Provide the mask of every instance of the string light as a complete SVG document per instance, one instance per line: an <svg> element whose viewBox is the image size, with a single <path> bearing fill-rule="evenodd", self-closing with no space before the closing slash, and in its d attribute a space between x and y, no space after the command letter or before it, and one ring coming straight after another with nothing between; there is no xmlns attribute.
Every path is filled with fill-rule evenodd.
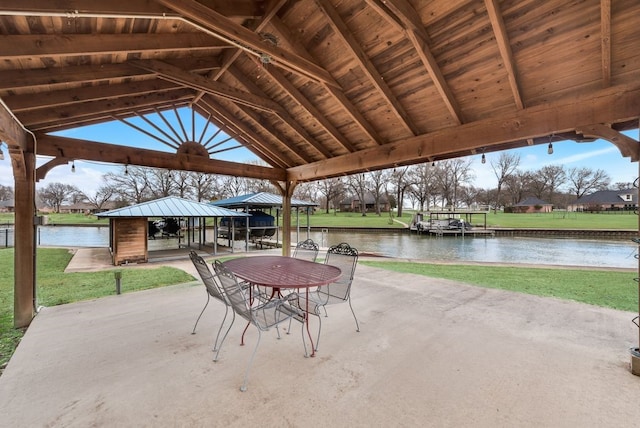
<svg viewBox="0 0 640 428"><path fill-rule="evenodd" d="M481 162L482 164L486 164L486 157L484 153L483 153L481 157Z"/></svg>
<svg viewBox="0 0 640 428"><path fill-rule="evenodd" d="M125 165L124 174L124 175L128 175L129 174L128 169L128 165Z"/></svg>
<svg viewBox="0 0 640 428"><path fill-rule="evenodd" d="M75 162L74 160L72 161L71 172L74 173L76 172Z"/></svg>
<svg viewBox="0 0 640 428"><path fill-rule="evenodd" d="M553 154L553 152L554 152L552 143L550 142L548 146L548 150L547 151L549 155Z"/></svg>

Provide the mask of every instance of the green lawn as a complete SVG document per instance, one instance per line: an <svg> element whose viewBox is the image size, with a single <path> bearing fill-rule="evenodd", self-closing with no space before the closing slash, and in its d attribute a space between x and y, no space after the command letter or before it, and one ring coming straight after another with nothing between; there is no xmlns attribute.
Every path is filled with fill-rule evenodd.
<svg viewBox="0 0 640 428"><path fill-rule="evenodd" d="M182 270L168 267L137 269L135 267L112 269L99 272L63 273L73 254L65 249L38 248L37 257L37 279L38 305L51 306L83 300L92 299L115 294L114 270L122 271L121 288L122 293L194 281L193 277ZM10 249L0 249L0 271L4 272L0 279L0 369L8 361L23 333L13 327L14 250Z"/></svg>
<svg viewBox="0 0 640 428"><path fill-rule="evenodd" d="M626 311L638 311L638 287L634 279L637 273L600 270L562 269L454 265L377 261L362 261L358 263L393 271L416 274L431 277L449 279L479 286L576 301L584 303Z"/></svg>
<svg viewBox="0 0 640 428"><path fill-rule="evenodd" d="M497 212L489 212L486 218L488 227L521 228L592 229L638 229L638 216L632 213L559 213L519 214ZM380 215L371 212L364 216L359 213L346 212L326 213L321 209L310 215L309 222L312 227L379 228L403 228L402 223L409 224L414 213L409 210L404 210L402 218L390 217L388 212ZM94 215L72 214L55 214L47 214L49 224L109 224L107 219L99 219ZM0 225L14 222L14 213L0 213ZM482 225L484 219L483 215L476 214L471 218L473 225ZM307 226L307 218L305 213L300 213L298 218L301 226ZM292 224L296 225L296 217L295 212L292 216Z"/></svg>

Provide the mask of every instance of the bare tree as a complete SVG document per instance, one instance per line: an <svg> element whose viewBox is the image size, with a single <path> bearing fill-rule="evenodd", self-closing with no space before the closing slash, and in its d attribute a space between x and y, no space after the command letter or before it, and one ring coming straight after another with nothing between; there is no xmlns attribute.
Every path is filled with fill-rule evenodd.
<svg viewBox="0 0 640 428"><path fill-rule="evenodd" d="M548 165L543 167L534 174L535 179L534 181L538 193L535 196L543 199L546 194L548 203L553 204L554 195L567 180L565 171L563 165Z"/></svg>
<svg viewBox="0 0 640 428"><path fill-rule="evenodd" d="M430 163L424 163L410 167L408 174L411 185L409 188L410 195L417 201L419 210L425 210L425 203L427 211L430 209L429 202L435 193L437 188L437 184L435 178L437 170L437 167Z"/></svg>
<svg viewBox="0 0 640 428"><path fill-rule="evenodd" d="M516 172L521 160L520 155L514 153L502 152L499 158L496 162L492 161L490 163L495 175L497 179L497 186L496 199L494 205L494 212L496 212L499 206L502 205L501 196L502 188L506 181L510 177Z"/></svg>
<svg viewBox="0 0 640 428"><path fill-rule="evenodd" d="M325 200L325 210L327 214L329 213L330 205L333 202L334 212L335 213L340 198L344 197L344 183L342 179L338 177L339 178L332 178L319 181L317 188L319 193L324 196Z"/></svg>
<svg viewBox="0 0 640 428"><path fill-rule="evenodd" d="M436 177L443 198L447 206L456 207L458 200L458 191L461 186L469 182L473 177L471 169L471 159L465 159L457 158L438 162L437 167L439 172Z"/></svg>
<svg viewBox="0 0 640 428"><path fill-rule="evenodd" d="M216 176L199 172L190 172L187 177L187 182L190 188L191 195L199 202L206 200L212 200L218 193Z"/></svg>
<svg viewBox="0 0 640 428"><path fill-rule="evenodd" d="M295 188L293 196L298 199L308 201L316 201L317 183L313 182L305 182L301 183Z"/></svg>
<svg viewBox="0 0 640 428"><path fill-rule="evenodd" d="M366 216L366 203L367 189L368 187L366 174L362 173L358 173L348 177L348 182L349 186L352 190L355 196L359 199L362 216Z"/></svg>
<svg viewBox="0 0 640 428"><path fill-rule="evenodd" d="M71 200L74 194L80 193L79 189L69 184L57 183L58 182L49 184L38 192L38 195L41 201L46 205L53 208L54 212L58 213L62 204Z"/></svg>
<svg viewBox="0 0 640 428"><path fill-rule="evenodd" d="M246 185L245 181L241 177L227 176L222 176L220 185L222 190L222 198L239 196L246 192Z"/></svg>
<svg viewBox="0 0 640 428"><path fill-rule="evenodd" d="M86 200L98 210L102 210L106 202L108 202L112 198L115 193L115 189L108 185L103 185L98 188L93 194L84 193Z"/></svg>
<svg viewBox="0 0 640 428"><path fill-rule="evenodd" d="M623 190L630 189L634 188L634 184L630 182L616 182L613 186L614 189L617 190Z"/></svg>
<svg viewBox="0 0 640 428"><path fill-rule="evenodd" d="M121 173L109 173L104 176L109 186L113 187L121 198L129 202L140 203L151 198L151 194L149 191L149 182L150 168L140 167L125 166Z"/></svg>
<svg viewBox="0 0 640 428"><path fill-rule="evenodd" d="M534 180L532 172L526 171L517 171L505 180L505 188L508 198L506 205L513 205L522 201L527 193L531 193L531 187Z"/></svg>
<svg viewBox="0 0 640 428"><path fill-rule="evenodd" d="M148 175L148 187L152 197L158 198L176 195L176 184L173 176L174 172L169 170L154 168L149 168Z"/></svg>
<svg viewBox="0 0 640 428"><path fill-rule="evenodd" d="M569 191L575 195L578 199L590 192L596 190L602 190L608 188L610 182L610 178L604 170L599 169L595 171L586 167L582 167L580 168L570 168L567 175L569 184Z"/></svg>
<svg viewBox="0 0 640 428"><path fill-rule="evenodd" d="M390 179L388 170L377 170L371 172L367 174L368 191L372 194L374 201L376 213L379 217L381 214L380 203L383 196L387 194L386 189L386 185Z"/></svg>
<svg viewBox="0 0 640 428"><path fill-rule="evenodd" d="M8 186L0 185L0 200L7 201L5 200L10 200L14 198L14 192L12 187Z"/></svg>
<svg viewBox="0 0 640 428"><path fill-rule="evenodd" d="M192 172L188 171L174 171L173 175L173 179L176 193L179 197L184 198L188 198L192 197L192 190L189 182Z"/></svg>
<svg viewBox="0 0 640 428"><path fill-rule="evenodd" d="M411 182L409 180L409 167L402 167L400 168L394 168L391 174L390 178L390 182L393 187L395 191L397 208L397 216L401 217L403 213L403 207L405 194L411 186Z"/></svg>

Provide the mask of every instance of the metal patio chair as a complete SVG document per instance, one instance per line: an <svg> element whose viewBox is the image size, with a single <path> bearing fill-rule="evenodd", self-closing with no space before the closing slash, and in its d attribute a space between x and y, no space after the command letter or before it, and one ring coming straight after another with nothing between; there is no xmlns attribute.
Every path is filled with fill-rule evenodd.
<svg viewBox="0 0 640 428"><path fill-rule="evenodd" d="M340 268L342 272L338 280L327 285L318 287L317 289L309 292L308 297L309 301L308 303L309 313L317 316L319 321L318 336L315 345L315 349L317 352L321 331L321 319L320 308L323 308L327 317L326 306L341 303L348 302L356 324L356 332L360 331L358 321L351 303L350 292L358 259L358 250L346 243L342 243L329 248L325 257L325 264L336 266ZM306 293L297 293L297 299L293 302L298 308L303 309L307 307L306 297Z"/></svg>
<svg viewBox="0 0 640 428"><path fill-rule="evenodd" d="M298 242L294 251L293 256L295 258L306 260L310 261L315 262L319 251L319 245L311 239L307 239L304 241Z"/></svg>
<svg viewBox="0 0 640 428"><path fill-rule="evenodd" d="M213 265L215 271L227 298L235 313L246 320L251 324L255 326L258 331L258 338L253 352L250 358L245 374L243 383L239 390L244 392L247 388L249 372L259 345L262 333L275 326L277 330L280 323L295 319L300 322L304 326L304 315L301 311L289 304L288 299L280 299L274 298L266 302L250 299L247 290L242 287L233 273L220 261L216 260ZM303 343L305 351L305 356L307 356L306 344L304 340L304 329L303 327L302 332ZM258 305L253 305L256 301Z"/></svg>
<svg viewBox="0 0 640 428"><path fill-rule="evenodd" d="M225 313L223 319L217 332L213 347L215 353L213 361L217 361L221 347L229 332L235 320L235 314L232 310L232 319L222 339L219 343L221 333L228 315L230 305L225 296L223 290L216 280L216 275L212 273L204 259L198 255L195 251L191 250L190 257L200 277L206 288L207 294L207 300L193 327L192 334L196 334L196 329L200 319L207 307L211 297L221 301L225 306Z"/></svg>

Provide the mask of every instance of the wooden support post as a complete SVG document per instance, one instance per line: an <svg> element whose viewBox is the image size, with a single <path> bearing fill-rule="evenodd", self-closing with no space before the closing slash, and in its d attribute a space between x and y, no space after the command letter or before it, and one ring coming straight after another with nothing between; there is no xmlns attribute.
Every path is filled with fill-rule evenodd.
<svg viewBox="0 0 640 428"><path fill-rule="evenodd" d="M35 313L36 305L35 279L36 275L36 248L35 233L36 227L34 223L35 211L35 178L34 174L35 164L35 153L22 153L26 174L15 175L15 230L14 239L15 243L14 260L14 326L18 328L27 327L31 322Z"/></svg>

